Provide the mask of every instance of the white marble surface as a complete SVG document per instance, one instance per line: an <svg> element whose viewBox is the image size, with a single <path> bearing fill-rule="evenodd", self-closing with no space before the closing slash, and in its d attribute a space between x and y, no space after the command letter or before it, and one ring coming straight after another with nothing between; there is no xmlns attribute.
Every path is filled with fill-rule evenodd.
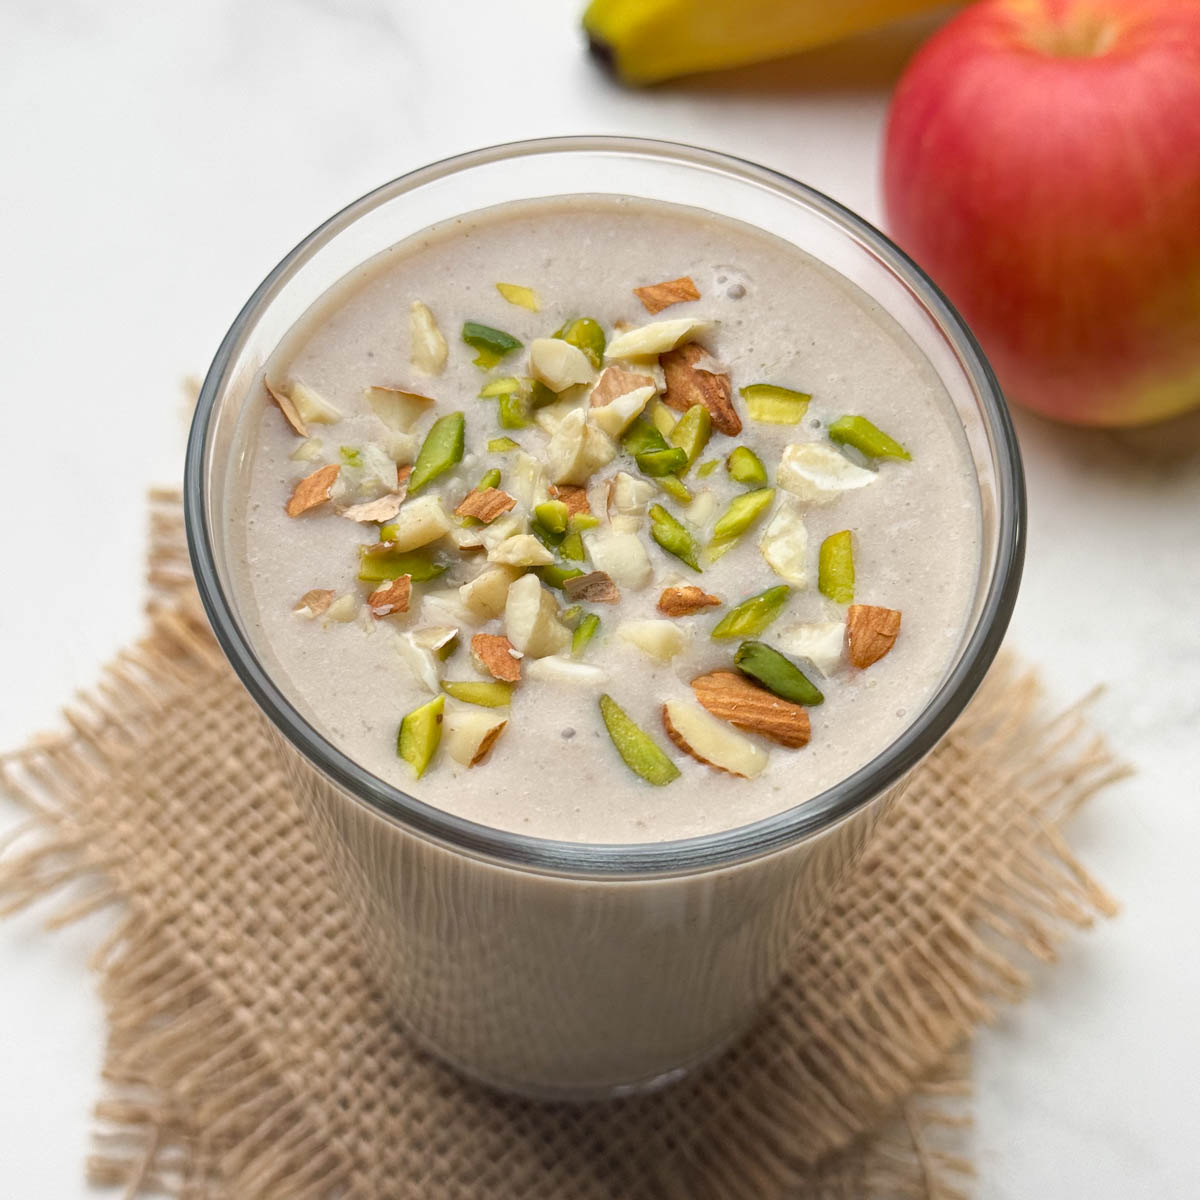
<svg viewBox="0 0 1200 1200"><path fill-rule="evenodd" d="M661 136L731 150L797 175L878 220L878 143L894 55L885 44L866 66L843 52L713 82L632 95L593 71L576 32L576 0L519 0L428 5L408 0L266 0L253 4L6 0L0 12L0 226L4 504L0 535L5 587L0 619L0 746L55 724L57 705L139 628L145 486L176 477L183 439L180 375L202 370L236 309L278 257L325 215L377 183L431 159L487 142L562 132L617 132ZM1067 701L1100 682L1110 686L1093 715L1140 772L1095 801L1075 830L1081 853L1126 906L1121 918L1072 943L1058 967L1038 972L1034 996L979 1039L976 1141L980 1198L1186 1199L1200 1193L1193 1137L1200 1101L1200 1041L1196 1034L1200 736L1200 452L1166 463L1131 441L1020 419L1032 508L1029 564L1011 642L1044 669L1053 696ZM33 914L0 925L0 1195L48 1200L87 1194L80 1181L101 1046L101 1010L83 961L103 922L47 936Z"/></svg>

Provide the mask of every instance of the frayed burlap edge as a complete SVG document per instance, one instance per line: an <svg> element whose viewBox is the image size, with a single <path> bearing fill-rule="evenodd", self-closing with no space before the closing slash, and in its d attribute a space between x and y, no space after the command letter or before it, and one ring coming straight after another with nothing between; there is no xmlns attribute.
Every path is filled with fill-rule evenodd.
<svg viewBox="0 0 1200 1200"><path fill-rule="evenodd" d="M344 1160L305 1120L303 1100L260 1054L252 1030L236 1030L236 1019L207 988L203 963L182 958L152 914L127 907L123 922L95 958L111 1032L104 1070L108 1093L96 1108L100 1127L88 1175L96 1183L125 1185L128 1197L164 1192L184 1200L210 1200L230 1196L224 1181L237 1178L237 1197L274 1196L316 1200L355 1185ZM73 899L48 922L53 928L122 898L110 882L111 865L99 858L72 819L141 722L151 719L165 692L222 660L198 617L180 537L177 494L155 495L150 574L153 622L150 636L116 660L93 693L68 712L69 734L37 742L3 761L4 786L30 812L33 846L23 845L0 865L0 916L71 884ZM1098 741L1078 748L1084 729L1078 708L1039 728L1034 749L1027 720L1038 690L1028 678L1015 688L1020 700L995 718L991 739L1000 748L1009 738L1032 772L1057 782L1055 810L1044 814L1045 846L1037 861L1011 864L1008 895L998 897L989 930L962 928L964 976L921 981L945 994L946 1007L960 1014L964 1030L994 1014L985 996L1017 1000L1027 984L1021 953L1052 960L1065 927L1088 925L1094 912L1112 914L1116 906L1072 856L1059 825L1096 790L1125 773ZM824 1198L960 1196L971 1167L953 1145L965 1122L966 1058L953 1054L876 1134L808 1168L794 1167L787 1180L789 1195ZM712 1196L756 1195L752 1181L713 1178ZM661 1194L678 1194L666 1179Z"/></svg>

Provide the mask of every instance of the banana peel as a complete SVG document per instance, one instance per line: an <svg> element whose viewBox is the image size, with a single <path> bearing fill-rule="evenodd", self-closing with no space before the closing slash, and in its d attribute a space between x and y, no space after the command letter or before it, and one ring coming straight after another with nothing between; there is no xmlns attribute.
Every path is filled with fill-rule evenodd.
<svg viewBox="0 0 1200 1200"><path fill-rule="evenodd" d="M582 20L593 52L629 84L648 84L695 72L728 68L776 58L876 29L889 23L945 6L946 0L591 0Z"/></svg>

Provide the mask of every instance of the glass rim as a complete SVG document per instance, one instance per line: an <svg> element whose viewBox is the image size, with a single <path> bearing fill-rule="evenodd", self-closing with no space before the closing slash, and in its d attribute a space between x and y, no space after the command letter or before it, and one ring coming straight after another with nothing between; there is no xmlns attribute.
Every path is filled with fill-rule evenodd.
<svg viewBox="0 0 1200 1200"><path fill-rule="evenodd" d="M807 838L849 817L902 778L938 743L968 703L995 657L1008 626L1022 572L1026 528L1024 476L1014 428L998 382L972 332L931 279L882 232L848 208L814 188L767 167L725 153L662 140L611 136L564 136L500 144L462 153L415 169L368 192L327 219L286 254L250 296L223 339L203 383L190 430L184 472L185 524L192 566L200 597L218 642L247 691L276 728L306 760L360 803L418 835L461 851L518 869L590 877L665 875L703 871L767 855ZM850 775L819 794L771 816L727 830L689 838L647 843L588 843L539 838L473 822L424 803L362 768L304 719L267 672L238 623L216 566L207 500L210 431L227 372L243 342L279 290L313 253L378 205L445 176L498 161L566 152L590 152L650 157L732 174L749 183L767 186L818 213L853 237L914 293L952 347L982 402L996 466L997 545L990 582L974 625L953 666L915 720L890 745Z"/></svg>

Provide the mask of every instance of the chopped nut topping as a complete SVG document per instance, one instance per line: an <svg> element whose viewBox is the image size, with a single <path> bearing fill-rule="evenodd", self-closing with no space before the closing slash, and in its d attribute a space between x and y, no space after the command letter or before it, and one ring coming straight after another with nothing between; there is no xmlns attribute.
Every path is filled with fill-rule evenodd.
<svg viewBox="0 0 1200 1200"><path fill-rule="evenodd" d="M732 403L729 374L707 370L703 364L713 365L707 351L695 343L688 343L662 355L659 359L665 373L666 389L663 399L670 408L683 412L695 405L703 405L710 413L714 427L723 434L735 436L742 431L742 423Z"/></svg>
<svg viewBox="0 0 1200 1200"><path fill-rule="evenodd" d="M644 387L655 386L655 380L649 375L629 371L614 365L606 368L597 381L590 395L590 407L606 406L622 396Z"/></svg>
<svg viewBox="0 0 1200 1200"><path fill-rule="evenodd" d="M403 498L407 493L407 484L413 470L412 464L397 465L397 478L396 491Z"/></svg>
<svg viewBox="0 0 1200 1200"><path fill-rule="evenodd" d="M568 516L580 514L591 514L586 487L566 484L560 485L552 484L549 488L550 494L555 498L562 501L567 507Z"/></svg>
<svg viewBox="0 0 1200 1200"><path fill-rule="evenodd" d="M264 380L265 387L270 397L278 407L291 428L301 437L308 437L307 427L290 397Z"/></svg>
<svg viewBox="0 0 1200 1200"><path fill-rule="evenodd" d="M389 522L398 514L405 497L399 493L390 493L375 500L354 505L344 510L341 515L349 519L360 522Z"/></svg>
<svg viewBox="0 0 1200 1200"><path fill-rule="evenodd" d="M367 599L368 608L372 616L377 619L396 614L408 612L411 593L411 575L401 575L395 579L384 583L369 595Z"/></svg>
<svg viewBox="0 0 1200 1200"><path fill-rule="evenodd" d="M506 726L507 721L501 721L487 731L479 743L473 756L468 764L469 767L474 767L486 759L496 742Z"/></svg>
<svg viewBox="0 0 1200 1200"><path fill-rule="evenodd" d="M471 653L477 665L497 679L506 682L515 683L521 679L521 665L520 658L508 638L502 635L484 634L480 633L473 636L471 642Z"/></svg>
<svg viewBox="0 0 1200 1200"><path fill-rule="evenodd" d="M295 517L328 501L331 490L339 475L340 469L339 464L329 464L317 470L297 483L286 505L286 512L291 517Z"/></svg>
<svg viewBox="0 0 1200 1200"><path fill-rule="evenodd" d="M610 576L601 570L589 573L565 580L563 584L564 594L568 600L595 603L615 603L620 601L620 591Z"/></svg>
<svg viewBox="0 0 1200 1200"><path fill-rule="evenodd" d="M691 278L686 276L652 285L632 289L650 314L655 314L679 302L698 300L701 296Z"/></svg>
<svg viewBox="0 0 1200 1200"><path fill-rule="evenodd" d="M763 749L696 705L680 700L669 700L662 707L662 722L668 737L680 749L700 762L717 770L748 778L756 778L767 765L768 755Z"/></svg>
<svg viewBox="0 0 1200 1200"><path fill-rule="evenodd" d="M374 385L365 389L364 396L370 408L389 429L399 432L408 432L425 413L434 407L436 402L433 398L405 389L382 385Z"/></svg>
<svg viewBox="0 0 1200 1200"><path fill-rule="evenodd" d="M671 617L689 615L708 607L720 606L721 600L717 597L707 593L697 586L669 587L662 592L657 605L658 610Z"/></svg>
<svg viewBox="0 0 1200 1200"><path fill-rule="evenodd" d="M692 680L691 685L698 701L715 716L749 732L756 733L787 747L796 748L806 745L810 737L811 729L808 711L799 705L780 698L737 673L729 671L715 671Z"/></svg>
<svg viewBox="0 0 1200 1200"><path fill-rule="evenodd" d="M850 661L856 667L862 669L868 667L889 653L895 642L901 627L901 612L880 606L852 605L848 610L846 630Z"/></svg>
<svg viewBox="0 0 1200 1200"><path fill-rule="evenodd" d="M323 614L328 610L333 602L335 592L331 589L314 589L304 593L294 607L292 613L311 619Z"/></svg>
<svg viewBox="0 0 1200 1200"><path fill-rule="evenodd" d="M431 375L439 374L444 368L448 355L447 344L431 311L421 301L413 301L410 306L409 322L411 342L411 361L417 369Z"/></svg>
<svg viewBox="0 0 1200 1200"><path fill-rule="evenodd" d="M454 510L455 515L476 518L487 525L498 517L514 508L516 503L515 499L503 490L493 487L470 492Z"/></svg>

